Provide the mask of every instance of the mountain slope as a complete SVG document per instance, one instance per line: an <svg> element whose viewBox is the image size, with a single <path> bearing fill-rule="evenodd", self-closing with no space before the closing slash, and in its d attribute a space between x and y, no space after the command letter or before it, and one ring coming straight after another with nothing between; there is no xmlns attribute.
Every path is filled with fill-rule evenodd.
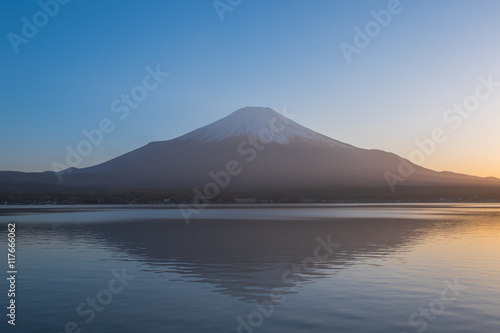
<svg viewBox="0 0 500 333"><path fill-rule="evenodd" d="M295 142L302 141L313 143L326 143L332 145L338 145L346 148L353 147L344 143L335 140L313 131L301 125L273 110L269 108L249 107L237 110L228 116L208 125L193 131L176 139L177 142L220 142L233 137L251 137L263 139L267 143L291 144Z"/></svg>
<svg viewBox="0 0 500 333"><path fill-rule="evenodd" d="M231 176L226 188L233 190L252 189L267 190L345 186L365 187L370 186L387 186L386 176L388 172L396 175L400 174L402 163L413 169L412 175L404 178L404 185L500 185L500 180L433 171L413 164L394 154L378 150L366 150L326 137L299 124L268 108L247 107L236 111L224 118L172 140L154 142L101 164L92 167L72 170L64 174L62 186L86 186L116 188L153 188L190 190L195 187L201 188L214 180L214 175L221 175L230 162L240 173ZM0 181L9 181L13 176L0 173ZM39 174L39 181L46 183L48 174ZM37 175L30 174L29 181L36 182ZM18 172L16 178L18 182L24 177ZM55 174L51 181L56 182Z"/></svg>

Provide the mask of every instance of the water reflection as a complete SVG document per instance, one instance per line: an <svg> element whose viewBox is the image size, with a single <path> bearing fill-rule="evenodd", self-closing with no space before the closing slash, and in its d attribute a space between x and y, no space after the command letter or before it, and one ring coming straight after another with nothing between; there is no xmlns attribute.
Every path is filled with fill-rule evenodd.
<svg viewBox="0 0 500 333"><path fill-rule="evenodd" d="M418 220L334 219L329 220L289 221L202 220L194 221L188 226L182 220L147 220L142 221L105 223L47 223L22 224L22 232L32 243L58 239L67 244L84 241L87 247L97 246L107 248L144 263L149 271L159 273L176 272L182 281L210 283L218 292L249 302L266 300L271 292L278 290L286 294L293 292L299 286L319 278L330 276L361 261L382 257L404 251L435 227L436 223ZM322 246L320 253L321 259L311 263L315 249L319 246L318 238L341 245L330 253ZM290 269L294 274L284 279L283 274ZM310 263L303 264L307 257Z"/></svg>
<svg viewBox="0 0 500 333"><path fill-rule="evenodd" d="M216 209L188 225L176 218L173 210L104 207L97 209L73 208L0 211L0 223L16 222L24 278L19 311L28 319L22 332L60 331L67 320L83 321L75 312L75 307L89 296L95 296L110 278L110 270L124 267L137 277L127 290L86 330L94 332L166 332L213 332L236 331L238 317L247 318L256 308L255 301L263 304L278 292L288 297L265 322L262 331L273 332L388 332L415 331L408 321L409 315L439 296L444 280L457 278L468 287L467 292L431 325L435 332L454 332L479 331L490 333L498 332L498 268L500 229L498 208L415 207L400 208L353 207L354 212L325 207L282 210ZM327 256L323 246L318 253L323 258L302 270L304 260L315 256L319 237L326 242L329 235L331 242L341 244ZM297 272L284 281L283 273L291 270ZM5 230L0 230L0 246L5 242Z"/></svg>

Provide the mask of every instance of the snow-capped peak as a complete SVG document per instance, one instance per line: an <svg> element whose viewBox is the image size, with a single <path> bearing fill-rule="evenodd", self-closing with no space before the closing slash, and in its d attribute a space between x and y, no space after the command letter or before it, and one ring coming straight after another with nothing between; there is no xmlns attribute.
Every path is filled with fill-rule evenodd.
<svg viewBox="0 0 500 333"><path fill-rule="evenodd" d="M350 148L351 146L322 135L307 128L295 122L270 108L262 107L247 107L237 110L231 114L211 124L200 128L178 138L177 140L182 141L215 142L224 140L233 137L250 137L257 138L268 143L288 144L300 141L325 143L346 148Z"/></svg>

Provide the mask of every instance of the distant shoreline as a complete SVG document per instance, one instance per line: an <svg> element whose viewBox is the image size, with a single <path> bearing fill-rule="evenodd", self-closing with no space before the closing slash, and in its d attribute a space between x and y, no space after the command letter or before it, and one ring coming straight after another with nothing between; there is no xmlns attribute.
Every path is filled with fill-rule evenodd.
<svg viewBox="0 0 500 333"><path fill-rule="evenodd" d="M199 210L220 209L234 209L245 208L256 209L279 208L299 209L308 208L344 208L361 207L365 208L376 207L390 207L394 206L400 208L408 207L413 208L417 207L422 208L431 208L435 207L446 208L452 208L463 205L489 205L500 207L500 202L495 202L354 202L332 203L235 203L231 204L223 203L212 203ZM38 209L39 210L70 210L73 208L91 208L97 210L113 208L126 209L158 209L173 210L180 209L179 204L33 204L29 205L13 204L0 205L0 212L7 210Z"/></svg>

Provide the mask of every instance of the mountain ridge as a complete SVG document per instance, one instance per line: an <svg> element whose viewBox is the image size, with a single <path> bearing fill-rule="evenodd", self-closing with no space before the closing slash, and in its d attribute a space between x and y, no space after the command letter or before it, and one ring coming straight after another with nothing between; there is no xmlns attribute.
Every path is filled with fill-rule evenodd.
<svg viewBox="0 0 500 333"><path fill-rule="evenodd" d="M265 107L245 107L237 110L227 116L172 140L185 141L203 141L207 142L220 141L226 138L237 136L244 137L251 137L263 139L268 143L273 142L284 144L288 144L297 139L308 141L324 142L337 144L347 148L352 146L326 136L303 126L286 117L273 109ZM266 137L270 131L274 134L272 138ZM280 127L278 123L288 126Z"/></svg>
<svg viewBox="0 0 500 333"><path fill-rule="evenodd" d="M200 188L213 181L209 175L224 169L229 161L236 161L242 169L241 175L233 176L226 189L231 191L306 188L330 188L342 186L363 187L388 186L387 174L399 175L401 162L413 169L413 173L400 182L406 186L450 185L476 185L495 186L500 185L500 179L478 177L449 172L438 172L418 166L395 154L376 149L363 149L333 139L305 127L269 108L246 107L237 110L227 116L212 123L170 140L151 142L144 146L94 166L79 169L71 168L57 174L52 172L36 173L16 173L0 172L0 182L12 184L16 183L55 184L61 187L70 186L82 186L98 188L150 188L170 190L188 190ZM60 184L57 178L64 179Z"/></svg>

